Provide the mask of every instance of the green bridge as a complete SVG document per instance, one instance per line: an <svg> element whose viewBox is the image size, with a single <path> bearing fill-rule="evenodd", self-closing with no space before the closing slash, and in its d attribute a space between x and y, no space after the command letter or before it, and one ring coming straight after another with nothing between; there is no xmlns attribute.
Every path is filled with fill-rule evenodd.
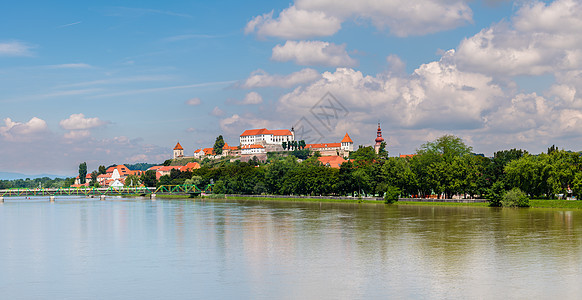
<svg viewBox="0 0 582 300"><path fill-rule="evenodd" d="M188 195L206 193L211 193L213 185L209 184L203 189L199 188L195 185L174 185L170 186L164 185L157 187L110 187L104 188L88 187L66 188L40 188L36 189L26 188L16 188L0 190L0 197L13 197L44 196L80 196L135 195L145 195L149 194L160 195Z"/></svg>

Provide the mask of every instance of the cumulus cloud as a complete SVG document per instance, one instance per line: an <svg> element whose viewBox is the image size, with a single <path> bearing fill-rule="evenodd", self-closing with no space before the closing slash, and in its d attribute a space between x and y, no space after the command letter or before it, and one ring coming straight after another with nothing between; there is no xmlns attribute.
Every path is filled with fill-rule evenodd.
<svg viewBox="0 0 582 300"><path fill-rule="evenodd" d="M78 114L73 114L69 116L69 118L60 121L59 124L63 129L68 130L81 130L92 129L98 127L103 126L107 124L107 122L103 121L96 117L94 118L86 118L82 112Z"/></svg>
<svg viewBox="0 0 582 300"><path fill-rule="evenodd" d="M4 119L5 126L0 127L0 136L9 141L28 141L39 137L48 131L47 123L43 120L36 117L32 117L28 122L24 123L20 122L16 122L9 118Z"/></svg>
<svg viewBox="0 0 582 300"><path fill-rule="evenodd" d="M272 59L278 61L292 61L299 65L322 66L353 66L357 65L357 61L349 57L345 49L346 45L337 45L332 43L320 41L288 41L283 45L278 45L273 48L272 53Z"/></svg>
<svg viewBox="0 0 582 300"><path fill-rule="evenodd" d="M17 41L12 41L10 42L0 42L0 56L32 56L32 54L31 50L33 47L27 44Z"/></svg>
<svg viewBox="0 0 582 300"><path fill-rule="evenodd" d="M264 118L258 118L251 114L248 114L241 116L237 114L234 114L229 117L220 120L219 124L222 131L228 135L237 136L243 133L241 129L258 128L272 128L272 122Z"/></svg>
<svg viewBox="0 0 582 300"><path fill-rule="evenodd" d="M270 36L274 36L287 39L299 39L317 36L327 36L332 35L338 31L341 27L341 21L335 17L326 15L326 13L321 11L312 11L297 9L294 5L280 12L278 19L273 19L273 10L269 13L257 16L247 23L245 30L246 34L256 32L260 37Z"/></svg>
<svg viewBox="0 0 582 300"><path fill-rule="evenodd" d="M462 41L459 46L455 58L460 68L473 71L501 75L537 75L559 71L575 70L582 67L582 51L580 47L582 43L582 5L579 1L567 0L558 0L548 4L541 2L527 2L521 6L510 22L501 22L490 27L482 30L477 34Z"/></svg>
<svg viewBox="0 0 582 300"><path fill-rule="evenodd" d="M236 86L247 89L269 87L278 87L287 88L306 83L313 82L321 77L320 73L313 69L307 68L287 75L273 75L269 74L263 70L257 70L251 73L249 77L243 82L237 84Z"/></svg>
<svg viewBox="0 0 582 300"><path fill-rule="evenodd" d="M263 99L261 95L255 92L249 92L241 102L241 104L245 105L249 105L260 104L263 102Z"/></svg>
<svg viewBox="0 0 582 300"><path fill-rule="evenodd" d="M456 0L420 0L412 2L405 0L386 1L364 0L357 1L343 0L297 0L294 5L282 11L277 18L273 18L273 12L257 16L247 23L245 33L255 33L260 37L277 37L287 39L300 39L333 35L340 29L343 22L351 19L368 21L381 31L388 27L391 34L403 37L411 35L422 35L452 29L466 24L472 21L472 12L466 1Z"/></svg>
<svg viewBox="0 0 582 300"><path fill-rule="evenodd" d="M188 100L187 99L186 104L192 106L196 106L201 104L201 102L200 98L193 98Z"/></svg>
<svg viewBox="0 0 582 300"><path fill-rule="evenodd" d="M218 117L222 116L226 113L224 111L217 106L211 111L211 115Z"/></svg>
<svg viewBox="0 0 582 300"><path fill-rule="evenodd" d="M60 121L59 124L62 128L70 131L63 136L67 139L82 139L90 137L90 130L93 129L104 126L108 123L97 118L86 118L84 114L80 113L70 115L69 118Z"/></svg>

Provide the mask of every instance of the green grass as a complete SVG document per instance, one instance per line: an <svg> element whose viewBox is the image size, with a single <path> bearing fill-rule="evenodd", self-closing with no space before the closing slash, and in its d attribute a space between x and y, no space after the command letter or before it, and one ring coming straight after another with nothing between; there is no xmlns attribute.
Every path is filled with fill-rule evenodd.
<svg viewBox="0 0 582 300"><path fill-rule="evenodd" d="M576 200L547 200L537 199L533 199L529 201L530 205L530 207L543 208L565 208L578 209L582 209L582 201Z"/></svg>
<svg viewBox="0 0 582 300"><path fill-rule="evenodd" d="M412 205L433 206L471 206L484 207L488 207L488 203L468 203L446 202L427 202L405 201L399 201L394 203L394 204L399 205Z"/></svg>

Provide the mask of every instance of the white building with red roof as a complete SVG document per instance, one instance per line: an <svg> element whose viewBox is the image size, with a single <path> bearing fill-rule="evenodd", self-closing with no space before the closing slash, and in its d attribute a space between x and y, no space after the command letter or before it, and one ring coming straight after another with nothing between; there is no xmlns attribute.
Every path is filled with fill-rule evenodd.
<svg viewBox="0 0 582 300"><path fill-rule="evenodd" d="M264 146L262 145L257 144L253 144L251 145L247 145L241 146L241 154L244 155L266 154L266 150Z"/></svg>
<svg viewBox="0 0 582 300"><path fill-rule="evenodd" d="M340 156L345 157L349 155L349 152L353 151L353 142L347 132L341 142L337 143L329 143L307 144L305 148L313 152L319 152L323 156Z"/></svg>
<svg viewBox="0 0 582 300"><path fill-rule="evenodd" d="M265 128L260 129L254 129L246 130L240 135L240 139L241 151L243 146L250 145L258 144L263 145L280 145L284 142L294 141L295 137L293 129L289 130L284 129L282 130L269 130Z"/></svg>
<svg viewBox="0 0 582 300"><path fill-rule="evenodd" d="M173 151L173 157L174 159L179 158L184 156L184 150L182 146L181 146L179 142L178 142L174 148Z"/></svg>

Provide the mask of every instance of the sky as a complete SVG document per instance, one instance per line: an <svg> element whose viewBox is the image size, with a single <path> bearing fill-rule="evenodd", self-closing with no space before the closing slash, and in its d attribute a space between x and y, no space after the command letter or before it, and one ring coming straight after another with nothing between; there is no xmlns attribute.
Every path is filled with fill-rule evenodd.
<svg viewBox="0 0 582 300"><path fill-rule="evenodd" d="M144 162L160 163L172 156L172 149L179 141L189 156L198 148L212 147L217 136L222 134L229 145L238 145L241 132L251 128L295 129L298 137L310 142L339 142L347 131L356 145L373 145L379 121L391 156L414 153L422 144L446 134L458 135L476 152L491 156L495 151L517 148L540 154L553 144L565 150L582 151L582 96L576 92L582 88L582 2L570 0L545 1L376 0L214 1L22 1L4 3L0 12L0 171L33 174L77 175L79 163L86 162L90 171L101 165Z"/></svg>

